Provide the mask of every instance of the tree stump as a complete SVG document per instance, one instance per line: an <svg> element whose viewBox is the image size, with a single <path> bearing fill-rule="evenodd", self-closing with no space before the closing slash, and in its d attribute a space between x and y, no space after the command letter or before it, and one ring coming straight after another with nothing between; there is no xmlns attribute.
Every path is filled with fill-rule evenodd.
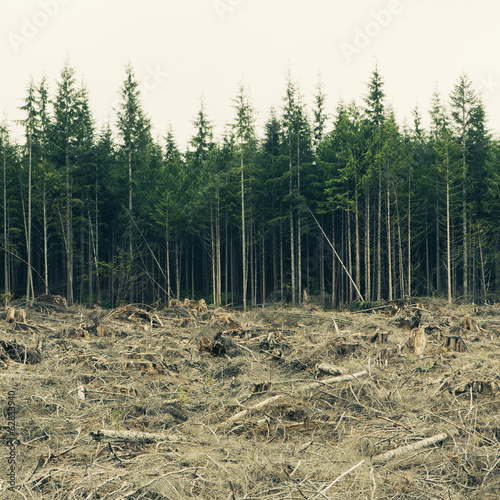
<svg viewBox="0 0 500 500"><path fill-rule="evenodd" d="M376 331L374 335L371 337L370 341L373 343L387 343L390 332L378 331Z"/></svg>
<svg viewBox="0 0 500 500"><path fill-rule="evenodd" d="M15 314L15 318L14 318L16 322L25 323L27 323L26 313L24 309L21 309Z"/></svg>
<svg viewBox="0 0 500 500"><path fill-rule="evenodd" d="M344 343L336 348L336 354L340 356L343 356L355 353L358 349L359 348L359 344L349 343Z"/></svg>
<svg viewBox="0 0 500 500"><path fill-rule="evenodd" d="M444 347L452 351L461 352L465 352L467 349L465 343L461 337L457 335L449 335L444 337Z"/></svg>
<svg viewBox="0 0 500 500"><path fill-rule="evenodd" d="M423 327L419 327L412 330L410 337L406 344L410 351L418 355L423 354L426 344L426 339L425 330Z"/></svg>
<svg viewBox="0 0 500 500"><path fill-rule="evenodd" d="M14 307L8 307L7 309L6 320L8 323L12 323L16 320L15 319L16 312Z"/></svg>

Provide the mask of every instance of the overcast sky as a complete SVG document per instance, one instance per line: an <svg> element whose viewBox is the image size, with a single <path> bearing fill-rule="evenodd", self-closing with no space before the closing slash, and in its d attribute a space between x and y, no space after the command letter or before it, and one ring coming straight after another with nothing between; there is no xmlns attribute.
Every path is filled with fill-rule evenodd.
<svg viewBox="0 0 500 500"><path fill-rule="evenodd" d="M438 87L445 101L461 73L467 73L483 96L490 127L497 134L500 130L500 28L500 2L496 0L299 0L0 0L2 11L0 18L2 74L0 90L0 110L11 121L24 117L18 109L31 77L37 82L46 74L52 92L67 57L89 89L93 114L98 128L108 119L116 121L114 110L125 73L125 66L129 60L143 89L143 106L153 122L155 136L163 136L170 122L182 149L194 132L192 123L203 99L217 136L224 132L225 125L234 119L231 104L241 81L248 88L261 125L267 119L270 107L281 108L288 69L299 84L306 103L310 104L320 75L327 98L328 111L333 114L339 99L362 101L370 75L377 63L385 84L387 100L395 108L398 119L411 121L411 111L418 104L423 114L427 116L433 90Z"/></svg>

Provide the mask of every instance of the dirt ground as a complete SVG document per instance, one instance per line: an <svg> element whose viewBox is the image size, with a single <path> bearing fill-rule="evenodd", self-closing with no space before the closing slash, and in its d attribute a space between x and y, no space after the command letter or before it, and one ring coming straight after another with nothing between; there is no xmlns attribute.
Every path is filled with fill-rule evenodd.
<svg viewBox="0 0 500 500"><path fill-rule="evenodd" d="M315 307L254 309L244 313L187 301L156 310L138 304L111 310L67 308L61 297L41 296L30 310L13 303L0 320L0 372L2 452L0 471L0 498L51 499L319 499L500 499L500 305L447 307L442 301L426 299L396 302L357 312L324 312Z"/></svg>

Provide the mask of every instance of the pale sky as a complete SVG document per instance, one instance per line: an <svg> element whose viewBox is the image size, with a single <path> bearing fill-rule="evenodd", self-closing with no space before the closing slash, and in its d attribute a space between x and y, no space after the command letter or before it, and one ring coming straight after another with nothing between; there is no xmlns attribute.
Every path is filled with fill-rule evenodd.
<svg viewBox="0 0 500 500"><path fill-rule="evenodd" d="M192 124L203 96L208 117L213 121L216 137L220 137L235 115L231 105L241 81L248 87L261 126L268 117L270 106L280 109L289 68L294 80L298 81L306 103L311 104L320 73L329 112L333 114L340 98L361 102L376 62L384 81L387 100L394 108L399 121L411 120L411 111L418 105L426 121L433 91L437 87L445 100L460 74L467 73L483 96L490 128L496 135L500 130L500 68L498 50L500 46L500 1L491 0L246 0L0 0L0 50L3 71L0 86L0 111L11 122L24 117L18 110L31 77L38 83L45 73L53 94L66 57L89 89L92 111L98 128L109 118L113 124L117 121L114 110L125 73L125 65L130 61L144 90L143 105L153 124L155 137L164 136L170 122L182 150L194 131Z"/></svg>

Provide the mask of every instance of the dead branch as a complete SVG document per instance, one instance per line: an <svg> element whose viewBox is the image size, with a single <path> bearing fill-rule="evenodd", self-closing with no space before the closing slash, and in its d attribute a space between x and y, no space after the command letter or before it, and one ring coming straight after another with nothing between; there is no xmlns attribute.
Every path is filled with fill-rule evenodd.
<svg viewBox="0 0 500 500"><path fill-rule="evenodd" d="M424 439L412 444L403 446L397 448L376 456L372 458L372 463L384 463L394 458L397 458L410 453L417 451L421 449L430 447L443 441L444 441L456 433L454 432L444 432L434 436Z"/></svg>
<svg viewBox="0 0 500 500"><path fill-rule="evenodd" d="M330 375L339 376L343 374L344 370L340 367L333 365L329 363L318 363L315 367L315 372L318 373L320 372L325 373Z"/></svg>
<svg viewBox="0 0 500 500"><path fill-rule="evenodd" d="M368 375L368 371L366 370L350 375L346 375L334 377L312 383L302 387L298 389L302 391L307 390L313 389L319 387L323 385L333 384L342 382L352 380Z"/></svg>
<svg viewBox="0 0 500 500"><path fill-rule="evenodd" d="M254 405L247 409L241 411L232 417L226 420L222 425L224 427L236 422L246 416L250 412L255 410L259 410L264 408L270 404L284 398L286 394L279 394L258 403Z"/></svg>
<svg viewBox="0 0 500 500"><path fill-rule="evenodd" d="M345 476L347 475L356 469L360 466L365 462L365 458L363 460L343 473L339 476L327 486L320 491L317 492L308 499L309 500L313 499L316 495L323 495L336 483Z"/></svg>

